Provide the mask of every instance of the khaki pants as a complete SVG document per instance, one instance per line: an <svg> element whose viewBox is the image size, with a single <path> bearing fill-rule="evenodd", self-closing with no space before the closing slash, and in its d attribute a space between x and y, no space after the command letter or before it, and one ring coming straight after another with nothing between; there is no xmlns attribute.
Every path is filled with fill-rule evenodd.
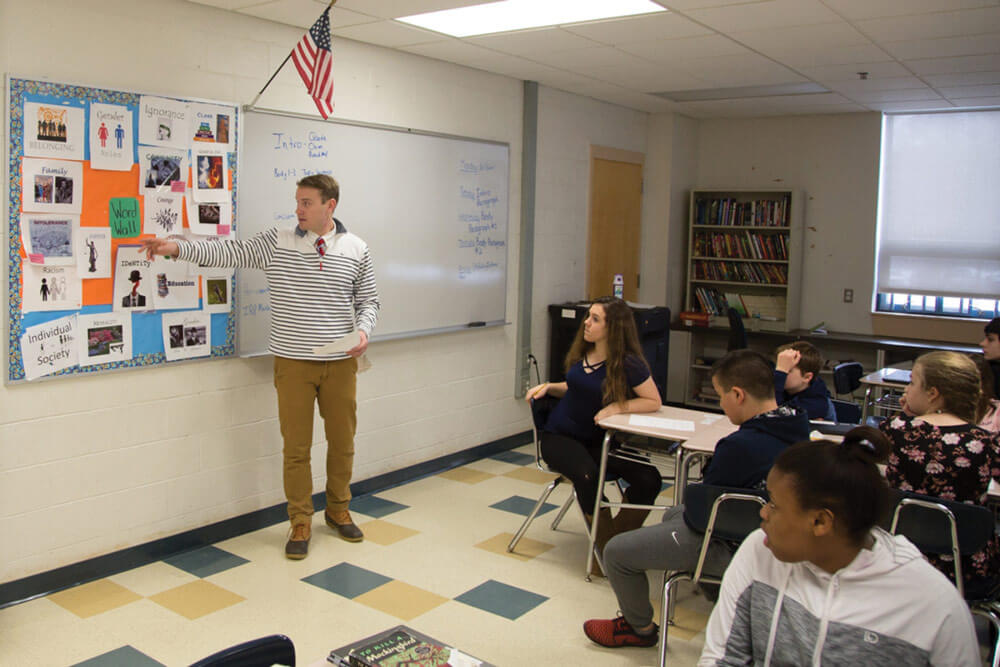
<svg viewBox="0 0 1000 667"><path fill-rule="evenodd" d="M291 525L310 524L313 511L311 457L314 404L318 403L327 441L326 481L326 508L331 513L347 509L351 497L350 490L354 451L354 436L356 428L356 382L357 360L353 358L333 361L313 361L289 359L275 356L274 361L274 384L277 391L279 424L283 440L283 480Z"/></svg>

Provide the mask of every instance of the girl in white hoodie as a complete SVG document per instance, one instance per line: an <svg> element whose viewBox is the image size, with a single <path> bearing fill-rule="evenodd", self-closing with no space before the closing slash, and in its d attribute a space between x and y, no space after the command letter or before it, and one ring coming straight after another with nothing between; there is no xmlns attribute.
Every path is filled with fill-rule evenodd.
<svg viewBox="0 0 1000 667"><path fill-rule="evenodd" d="M875 525L889 504L890 492L876 465L888 456L889 442L877 429L859 426L847 434L842 445L827 441L795 444L778 457L766 481L771 501L761 511L762 527L743 542L724 576L720 597L709 620L700 665L828 666L833 665L919 665L972 666L981 663L969 610L955 588L939 571L932 567L906 538L889 534Z"/></svg>

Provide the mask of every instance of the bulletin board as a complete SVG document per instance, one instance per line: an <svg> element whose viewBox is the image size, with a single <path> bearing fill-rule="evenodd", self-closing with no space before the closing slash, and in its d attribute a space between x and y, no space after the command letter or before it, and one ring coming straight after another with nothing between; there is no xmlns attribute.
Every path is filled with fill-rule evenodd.
<svg viewBox="0 0 1000 667"><path fill-rule="evenodd" d="M236 336L236 278L232 271L209 269L162 258L149 261L139 250L142 237L179 236L195 240L235 238L239 108L231 104L7 77L7 252L5 256L8 304L5 314L7 349L6 383L154 365L197 358L234 356Z"/></svg>

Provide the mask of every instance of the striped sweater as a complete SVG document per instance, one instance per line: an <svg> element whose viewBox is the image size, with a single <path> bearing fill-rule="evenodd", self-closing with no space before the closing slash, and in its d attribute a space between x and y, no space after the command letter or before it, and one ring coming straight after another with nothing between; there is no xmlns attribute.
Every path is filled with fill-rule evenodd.
<svg viewBox="0 0 1000 667"><path fill-rule="evenodd" d="M256 268L265 271L270 294L271 320L269 351L276 356L307 360L333 360L347 358L343 353L316 355L312 349L348 334L357 328L370 336L376 324L379 304L373 266L367 245L357 236L348 232L338 219L335 228L325 236L326 252L322 260L315 247L317 236L314 232L301 233L297 227L285 229L272 228L245 240L235 240L191 242L179 240L179 259L208 267L231 268Z"/></svg>

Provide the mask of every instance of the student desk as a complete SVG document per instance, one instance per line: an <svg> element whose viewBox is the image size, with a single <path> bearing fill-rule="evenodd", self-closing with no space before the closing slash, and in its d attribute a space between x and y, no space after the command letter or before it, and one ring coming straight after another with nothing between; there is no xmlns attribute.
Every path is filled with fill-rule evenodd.
<svg viewBox="0 0 1000 667"><path fill-rule="evenodd" d="M900 412L899 402L886 400L891 396L901 392L907 385L897 382L887 381L885 378L887 374L900 369L896 368L881 368L880 370L867 374L860 379L861 386L865 387L865 395L863 400L862 409L861 423L864 424L872 409L879 408L892 412ZM886 390L891 390L891 394L885 395Z"/></svg>
<svg viewBox="0 0 1000 667"><path fill-rule="evenodd" d="M616 432L648 437L653 441L647 447L629 443L623 446L624 451L634 453L634 461L648 457L650 463L673 460L675 473L674 504L682 503L688 468L695 461L711 456L719 439L738 429L723 415L714 413L662 405L658 411L651 413L615 415L601 420L598 424L607 431L603 441L597 484L598 492L592 519L586 568L588 581L593 557L595 536L599 520L599 511L602 507L668 509L669 505L655 505L649 506L603 501L601 492L606 476L607 460L611 442ZM650 418L675 422L639 424L633 423L633 416L639 421ZM679 443L673 452L656 444L664 442Z"/></svg>

